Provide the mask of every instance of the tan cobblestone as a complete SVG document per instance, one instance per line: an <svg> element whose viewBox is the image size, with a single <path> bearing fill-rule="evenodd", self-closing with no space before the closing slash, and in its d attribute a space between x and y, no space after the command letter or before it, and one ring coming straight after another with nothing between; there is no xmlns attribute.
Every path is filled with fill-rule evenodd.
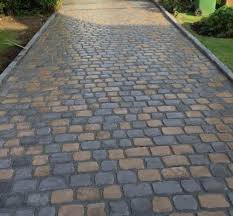
<svg viewBox="0 0 233 216"><path fill-rule="evenodd" d="M154 127L158 127L163 125L161 121L159 120L149 120L146 122L148 126L153 128Z"/></svg>
<svg viewBox="0 0 233 216"><path fill-rule="evenodd" d="M48 161L48 155L37 155L33 157L33 162L32 163L34 166L43 165L47 163Z"/></svg>
<svg viewBox="0 0 233 216"><path fill-rule="evenodd" d="M73 155L74 160L77 161L85 161L90 159L91 158L91 154L90 151L78 151L80 152L75 152Z"/></svg>
<svg viewBox="0 0 233 216"><path fill-rule="evenodd" d="M161 180L161 176L159 170L153 169L145 169L143 170L138 170L138 177L140 181L159 181Z"/></svg>
<svg viewBox="0 0 233 216"><path fill-rule="evenodd" d="M82 188L78 188L77 193L77 199L82 201L95 200L99 200L100 198L100 193L98 189L93 187L80 187Z"/></svg>
<svg viewBox="0 0 233 216"><path fill-rule="evenodd" d="M119 185L113 185L105 187L103 191L103 195L105 199L118 199L122 197L122 194L121 189Z"/></svg>
<svg viewBox="0 0 233 216"><path fill-rule="evenodd" d="M212 212L205 211L201 212L200 212L196 215L199 216L228 216L222 211L216 211Z"/></svg>
<svg viewBox="0 0 233 216"><path fill-rule="evenodd" d="M58 214L58 216L84 216L84 207L81 205L77 205L73 204L71 205L65 205L60 207Z"/></svg>
<svg viewBox="0 0 233 216"><path fill-rule="evenodd" d="M64 203L69 202L73 200L73 190L71 189L63 189L65 190L61 190L53 191L51 197L51 203Z"/></svg>
<svg viewBox="0 0 233 216"><path fill-rule="evenodd" d="M162 131L165 135L172 135L183 134L184 132L182 128L178 127L164 127L163 126Z"/></svg>
<svg viewBox="0 0 233 216"><path fill-rule="evenodd" d="M199 133L203 133L203 131L201 127L199 126L185 126L184 129L186 133L191 134Z"/></svg>
<svg viewBox="0 0 233 216"><path fill-rule="evenodd" d="M172 154L169 146L154 146L156 147L151 147L150 149L153 156L163 156Z"/></svg>
<svg viewBox="0 0 233 216"><path fill-rule="evenodd" d="M80 162L78 165L78 172L92 172L97 171L99 170L99 166L97 162Z"/></svg>
<svg viewBox="0 0 233 216"><path fill-rule="evenodd" d="M34 174L34 176L40 177L44 176L48 176L50 173L50 167L48 166L40 166L36 168Z"/></svg>
<svg viewBox="0 0 233 216"><path fill-rule="evenodd" d="M153 143L150 138L134 138L134 145L137 146L149 146L153 145Z"/></svg>
<svg viewBox="0 0 233 216"><path fill-rule="evenodd" d="M87 216L106 216L105 209L105 204L103 203L96 203L92 204L88 204L87 207Z"/></svg>
<svg viewBox="0 0 233 216"><path fill-rule="evenodd" d="M130 148L125 150L125 153L127 157L137 157L144 156L148 156L150 155L149 151L147 147L137 147L135 148Z"/></svg>
<svg viewBox="0 0 233 216"><path fill-rule="evenodd" d="M226 208L230 206L228 202L222 194L202 194L204 195L199 195L198 197L201 207L208 208Z"/></svg>
<svg viewBox="0 0 233 216"><path fill-rule="evenodd" d="M201 140L204 142L214 142L218 141L218 139L216 135L214 134L200 134Z"/></svg>
<svg viewBox="0 0 233 216"><path fill-rule="evenodd" d="M13 173L14 173L13 169L0 169L0 180L7 180L12 178L13 177Z"/></svg>
<svg viewBox="0 0 233 216"><path fill-rule="evenodd" d="M173 146L172 147L172 148L175 154L185 154L192 153L194 152L192 146L190 145L175 145Z"/></svg>
<svg viewBox="0 0 233 216"><path fill-rule="evenodd" d="M211 175L208 168L204 166L191 166L190 169L191 175L194 177L210 177Z"/></svg>
<svg viewBox="0 0 233 216"><path fill-rule="evenodd" d="M165 197L155 197L153 200L153 211L157 213L161 213L173 211L171 210L173 209L170 201L169 198Z"/></svg>
<svg viewBox="0 0 233 216"><path fill-rule="evenodd" d="M109 139L111 136L109 132L107 131L99 131L98 133L97 131L96 139L102 140L107 139Z"/></svg>
<svg viewBox="0 0 233 216"><path fill-rule="evenodd" d="M95 139L95 137L94 133L83 133L79 135L79 140L82 141L91 141Z"/></svg>
<svg viewBox="0 0 233 216"><path fill-rule="evenodd" d="M132 159L121 159L119 160L119 164L121 168L126 170L131 169L140 169L144 168L144 164L142 159L134 158L130 158Z"/></svg>
<svg viewBox="0 0 233 216"><path fill-rule="evenodd" d="M79 133L83 131L83 130L82 126L78 125L73 125L69 127L69 132L74 133Z"/></svg>
<svg viewBox="0 0 233 216"><path fill-rule="evenodd" d="M113 160L120 159L124 158L124 153L122 149L112 149L114 150L110 150L108 151L109 155L109 159Z"/></svg>
<svg viewBox="0 0 233 216"><path fill-rule="evenodd" d="M78 151L79 149L79 143L65 143L67 144L63 144L62 151L65 152L69 152Z"/></svg>
<svg viewBox="0 0 233 216"><path fill-rule="evenodd" d="M166 179L172 179L185 178L189 177L189 174L186 168L182 167L171 167L173 168L168 168L162 169L161 174L162 172L163 177Z"/></svg>
<svg viewBox="0 0 233 216"><path fill-rule="evenodd" d="M187 156L179 155L168 155L170 156L166 156L162 157L162 159L166 165L166 166L170 167L172 166L176 166L189 165L189 163L186 157Z"/></svg>
<svg viewBox="0 0 233 216"><path fill-rule="evenodd" d="M209 157L211 161L211 162L216 163L230 163L229 159L227 155L223 153L212 153L208 155L210 156Z"/></svg>

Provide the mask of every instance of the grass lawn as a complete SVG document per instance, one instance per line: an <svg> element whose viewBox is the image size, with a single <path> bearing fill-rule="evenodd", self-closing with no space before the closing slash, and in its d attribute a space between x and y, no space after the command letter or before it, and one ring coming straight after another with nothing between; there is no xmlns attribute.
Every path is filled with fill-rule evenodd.
<svg viewBox="0 0 233 216"><path fill-rule="evenodd" d="M41 15L27 16L13 17L9 16L2 16L4 15L0 16L0 73L4 70L7 65L11 62L22 48L31 38L38 30L41 26L46 20L47 19L47 15L43 16Z"/></svg>
<svg viewBox="0 0 233 216"><path fill-rule="evenodd" d="M7 48L8 50L9 48L14 46L14 43L13 45L12 41L17 42L18 42L17 39L17 35L14 31L6 30L0 30L0 53L4 52Z"/></svg>
<svg viewBox="0 0 233 216"><path fill-rule="evenodd" d="M233 71L233 39L216 38L212 37L201 36L192 31L190 27L190 24L197 21L201 19L201 17L199 17L189 14L179 13L176 17L176 18L180 24L181 24L188 30L197 38L210 50L224 63Z"/></svg>

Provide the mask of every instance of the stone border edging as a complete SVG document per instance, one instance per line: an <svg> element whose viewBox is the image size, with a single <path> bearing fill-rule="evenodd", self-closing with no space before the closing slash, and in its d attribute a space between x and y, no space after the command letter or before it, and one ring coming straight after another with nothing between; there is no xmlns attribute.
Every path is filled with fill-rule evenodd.
<svg viewBox="0 0 233 216"><path fill-rule="evenodd" d="M152 0L156 5L162 12L169 21L186 37L205 55L229 78L233 83L233 72L220 60L207 48L194 36L189 32L180 24L178 22L173 15L168 12L164 7L159 4L158 0Z"/></svg>
<svg viewBox="0 0 233 216"><path fill-rule="evenodd" d="M8 78L12 73L14 68L18 65L35 43L38 40L48 27L49 25L52 21L57 16L57 12L54 12L41 27L35 34L31 39L26 45L18 54L13 60L4 70L0 75L0 87Z"/></svg>

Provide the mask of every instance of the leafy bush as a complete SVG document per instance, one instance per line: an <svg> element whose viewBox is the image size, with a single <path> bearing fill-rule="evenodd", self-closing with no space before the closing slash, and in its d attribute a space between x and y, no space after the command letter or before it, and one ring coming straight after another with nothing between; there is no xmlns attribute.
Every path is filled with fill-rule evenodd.
<svg viewBox="0 0 233 216"><path fill-rule="evenodd" d="M204 18L198 22L195 23L191 26L193 30L202 35L218 37L231 38L233 38L233 7L231 7L223 6L217 10L212 14L208 17Z"/></svg>
<svg viewBox="0 0 233 216"><path fill-rule="evenodd" d="M175 12L189 12L194 10L194 0L160 0L160 2L165 8L167 10L172 13Z"/></svg>
<svg viewBox="0 0 233 216"><path fill-rule="evenodd" d="M226 0L217 0L216 4L217 6L217 8L224 6L226 4Z"/></svg>
<svg viewBox="0 0 233 216"><path fill-rule="evenodd" d="M56 11L59 7L61 3L61 0L40 0L39 3L45 12L46 11Z"/></svg>
<svg viewBox="0 0 233 216"><path fill-rule="evenodd" d="M17 14L15 15L29 13L44 13L53 11L57 10L61 2L61 0L0 0L0 12L4 12L6 15L13 14Z"/></svg>

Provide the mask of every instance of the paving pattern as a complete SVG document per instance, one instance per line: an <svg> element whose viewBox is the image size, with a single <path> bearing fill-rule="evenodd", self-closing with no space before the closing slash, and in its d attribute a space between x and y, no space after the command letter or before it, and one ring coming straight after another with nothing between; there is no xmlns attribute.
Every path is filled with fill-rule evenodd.
<svg viewBox="0 0 233 216"><path fill-rule="evenodd" d="M233 216L233 191L233 84L203 55L168 22L154 4L144 1L74 1L66 1L58 16L16 69L14 73L2 87L0 94L0 216L106 216L149 215L163 216Z"/></svg>

